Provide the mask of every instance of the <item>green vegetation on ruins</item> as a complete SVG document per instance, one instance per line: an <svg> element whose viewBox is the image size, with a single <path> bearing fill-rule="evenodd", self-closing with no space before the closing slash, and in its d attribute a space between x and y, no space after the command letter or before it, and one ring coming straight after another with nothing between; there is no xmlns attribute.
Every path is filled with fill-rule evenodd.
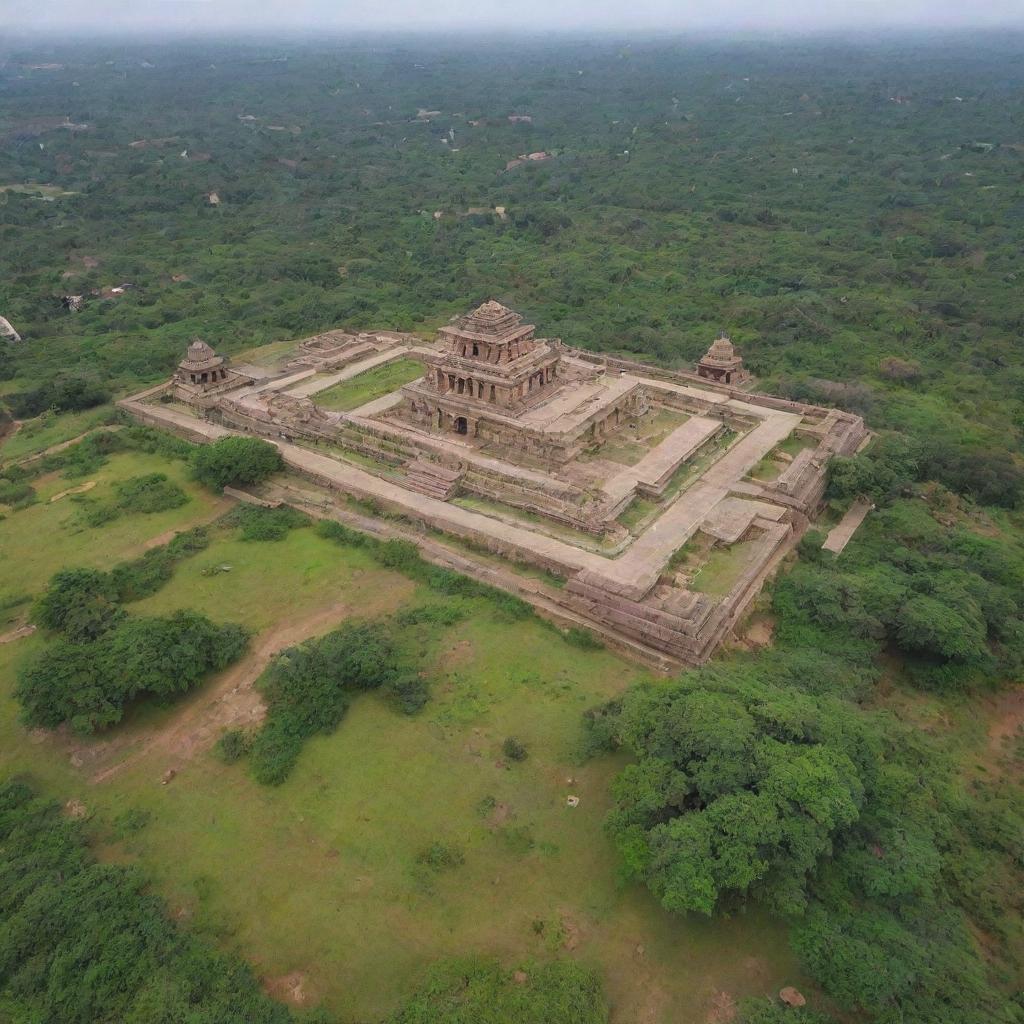
<svg viewBox="0 0 1024 1024"><path fill-rule="evenodd" d="M1018 36L752 43L408 41L49 45L45 72L27 42L0 64L0 183L0 305L24 341L0 347L0 777L32 777L0 787L0 1017L64 1021L153 1019L155 1000L168 1020L370 1020L401 1024L519 1019L569 1024L738 1020L751 1024L857 1019L882 1024L1019 1024L1023 949L1020 677L1024 667L1024 374L1020 236L1024 230L1024 81ZM424 561L412 544L380 541L276 509L232 506L218 488L279 470L273 447L248 439L203 449L119 421L110 400L168 376L193 334L238 357L289 353L297 339L331 327L428 331L492 295L567 343L669 366L689 365L724 327L768 392L857 411L879 435L871 450L833 465L827 522L864 497L877 505L839 557L811 529L730 653L672 680L651 679L579 629L562 635L517 602ZM140 658L141 645L198 636L234 661ZM399 362L336 386L339 409L370 400ZM290 737L271 787L258 781L260 730ZM719 549L694 585L711 590L731 577L735 552ZM359 697L347 640L381 655ZM35 721L105 727L99 736L25 729L19 692ZM799 987L811 1009L780 1007L781 986ZM637 501L621 518L634 528L657 508ZM521 152L551 157L505 169ZM756 473L782 471L777 451Z"/></svg>
<svg viewBox="0 0 1024 1024"><path fill-rule="evenodd" d="M327 409L348 411L381 397L422 376L424 371L422 363L413 359L397 359L366 371L349 380L344 381L316 394L316 403Z"/></svg>

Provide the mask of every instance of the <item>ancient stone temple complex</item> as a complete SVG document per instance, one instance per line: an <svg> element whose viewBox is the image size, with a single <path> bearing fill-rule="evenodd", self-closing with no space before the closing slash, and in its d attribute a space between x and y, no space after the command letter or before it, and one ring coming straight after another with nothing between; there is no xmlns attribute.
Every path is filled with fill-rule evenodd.
<svg viewBox="0 0 1024 1024"><path fill-rule="evenodd" d="M122 403L136 417L202 442L232 433L255 433L277 443L291 472L258 494L258 500L283 501L382 535L409 536L433 559L518 594L561 623L590 626L612 645L657 665L700 664L729 635L770 571L820 508L830 458L855 453L867 437L861 419L849 413L758 395L733 343L722 335L693 371L673 371L600 355L536 336L535 328L499 302L489 301L440 329L432 340L387 331L353 334L339 329L294 343L286 356L229 366L207 343L195 339L171 381ZM366 519L368 506L389 513L386 521Z"/></svg>

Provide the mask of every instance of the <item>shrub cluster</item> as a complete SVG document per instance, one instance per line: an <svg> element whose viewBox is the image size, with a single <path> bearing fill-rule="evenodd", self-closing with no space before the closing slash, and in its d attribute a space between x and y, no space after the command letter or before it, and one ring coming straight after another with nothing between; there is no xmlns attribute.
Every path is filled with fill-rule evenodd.
<svg viewBox="0 0 1024 1024"><path fill-rule="evenodd" d="M434 968L424 984L400 1010L387 1018L386 1024L538 1024L606 1024L608 1012L597 973L571 960L524 964L521 971L506 970L494 959L468 958L440 963Z"/></svg>
<svg viewBox="0 0 1024 1024"><path fill-rule="evenodd" d="M109 392L97 383L82 377L59 375L36 388L6 395L6 400L15 416L20 419L32 418L50 409L58 412L81 411L107 402L110 398Z"/></svg>
<svg viewBox="0 0 1024 1024"><path fill-rule="evenodd" d="M276 541L283 540L291 530L309 525L310 518L300 511L285 505L275 508L271 508L245 504L240 504L222 519L225 524L239 529L242 541Z"/></svg>
<svg viewBox="0 0 1024 1024"><path fill-rule="evenodd" d="M247 645L247 633L240 625L217 625L201 614L181 610L168 617L130 617L117 608L105 619L105 627L95 637L62 637L49 644L20 670L15 692L28 726L55 727L65 722L78 732L91 732L119 722L129 701L141 696L174 697L196 686L207 673L223 669L241 655ZM94 629L99 624L98 616L91 617Z"/></svg>
<svg viewBox="0 0 1024 1024"><path fill-rule="evenodd" d="M254 777L263 784L281 784L293 769L304 742L314 734L332 732L344 716L354 696L368 690L381 690L390 695L401 709L410 712L419 710L426 698L423 682L403 667L392 638L392 631L386 622L351 622L321 637L284 651L275 657L258 683L267 704L267 719L252 743L251 761Z"/></svg>
<svg viewBox="0 0 1024 1024"><path fill-rule="evenodd" d="M88 526L98 526L111 521L126 513L151 514L183 506L189 499L184 490L162 473L152 473L126 479L115 484L113 500L108 502L93 502L81 495L85 507L83 518Z"/></svg>
<svg viewBox="0 0 1024 1024"><path fill-rule="evenodd" d="M178 562L206 548L209 543L208 531L203 527L195 527L179 534L166 544L150 549L138 558L117 564L108 572L92 569L75 569L61 570L52 577L46 590L36 603L32 613L34 621L45 628L64 632L71 640L92 639L105 629L110 616L119 614L117 606L147 597L159 590L171 577Z"/></svg>
<svg viewBox="0 0 1024 1024"><path fill-rule="evenodd" d="M825 559L801 563L779 583L774 595L775 610L785 613L782 638L798 640L817 630L829 645L859 640L877 649L889 644L907 656L909 669L922 686L944 690L965 687L973 682L1014 676L1024 668L1024 551L1008 542L989 539L960 527L948 528L935 521L922 501L900 500L869 518L859 532L857 543L846 550L841 560Z"/></svg>
<svg viewBox="0 0 1024 1024"><path fill-rule="evenodd" d="M62 815L58 805L38 798L26 783L11 781L0 786L0 987L6 1019L64 1024L118 1020L124 1024L206 1022L220 1024L288 1024L294 1019L288 1009L263 995L249 968L240 959L220 954L175 925L161 900L153 895L145 877L135 867L97 863L85 843L80 824ZM137 812L114 823L120 833L137 829L144 821Z"/></svg>
<svg viewBox="0 0 1024 1024"><path fill-rule="evenodd" d="M57 572L32 611L37 624L60 635L21 668L15 692L28 725L53 727L67 721L78 731L87 732L119 722L129 701L144 695L167 698L193 688L208 672L223 669L240 655L247 644L247 632L237 625L217 625L195 612L180 611L166 618L129 617L121 604L153 593L170 577L175 561L203 548L207 541L205 531L197 529L179 535L169 543L106 573L86 568Z"/></svg>
<svg viewBox="0 0 1024 1024"><path fill-rule="evenodd" d="M192 453L193 474L199 481L211 489L219 491L230 485L255 485L283 468L283 462L280 452L275 446L259 438L230 436L222 438L211 444L198 447Z"/></svg>

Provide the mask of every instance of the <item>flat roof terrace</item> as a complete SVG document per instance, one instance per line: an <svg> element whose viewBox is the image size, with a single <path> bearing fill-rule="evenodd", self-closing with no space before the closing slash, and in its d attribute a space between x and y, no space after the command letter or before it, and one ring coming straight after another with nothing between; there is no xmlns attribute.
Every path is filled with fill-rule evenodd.
<svg viewBox="0 0 1024 1024"><path fill-rule="evenodd" d="M591 417L627 394L642 383L641 379L625 375L566 385L549 401L533 407L518 417L518 422L537 430L557 434L571 434L586 426Z"/></svg>

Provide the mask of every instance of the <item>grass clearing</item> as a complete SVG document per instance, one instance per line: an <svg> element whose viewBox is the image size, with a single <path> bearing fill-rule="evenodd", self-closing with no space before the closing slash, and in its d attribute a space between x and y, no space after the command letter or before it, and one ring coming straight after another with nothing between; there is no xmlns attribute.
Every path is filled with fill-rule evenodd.
<svg viewBox="0 0 1024 1024"><path fill-rule="evenodd" d="M618 517L618 522L627 529L635 533L638 527L644 525L662 508L661 504L637 495Z"/></svg>
<svg viewBox="0 0 1024 1024"><path fill-rule="evenodd" d="M602 968L615 1022L704 1020L717 993L761 994L787 983L805 985L785 942L783 926L756 912L716 923L669 915L641 887L618 884L618 859L602 830L610 781L623 762L615 756L578 764L581 711L620 692L645 673L608 652L580 650L538 620L510 621L484 599L468 599L468 617L430 633L420 648L433 697L421 715L405 718L372 694L359 697L336 732L307 742L293 775L279 788L260 787L248 776L246 761L224 766L211 749L182 755L152 739L185 723L201 730L215 693L231 701L238 679L215 678L170 707L138 709L115 729L87 742L25 733L11 697L17 663L46 642L39 634L0 646L0 771L29 773L60 801L80 800L91 816L89 831L105 858L140 861L174 912L224 946L240 951L265 978L301 971L308 997L344 1019L377 1019L413 991L429 965L446 954L485 953L510 961L559 953ZM270 637L312 621L324 633L351 615L377 615L426 599L425 589L375 562L366 552L329 542L301 528L275 544L251 544L218 529L210 548L180 563L173 578L157 593L132 605L133 614L165 614L182 606L254 629L253 657ZM97 489L142 472L164 471L191 494L187 506L151 516L130 516L94 530L70 531L66 501L35 504L0 523L0 557L17 568L18 586L38 589L61 564L108 566L131 555L162 529L184 528L214 511L217 499L196 489L181 462L132 453L115 455L98 473ZM466 861L443 871L424 871L417 858L436 842L459 848ZM507 736L520 738L530 752L526 761L511 764L501 750ZM112 843L114 823L129 815L149 823ZM101 784L91 783L96 771L129 755L130 761ZM180 771L167 786L159 781L171 765Z"/></svg>
<svg viewBox="0 0 1024 1024"><path fill-rule="evenodd" d="M409 358L400 358L379 365L312 396L316 404L333 411L349 411L385 395L422 376L424 372L424 366L420 361Z"/></svg>
<svg viewBox="0 0 1024 1024"><path fill-rule="evenodd" d="M104 405L83 412L59 414L48 412L23 422L19 430L0 444L0 460L8 461L39 453L52 446L69 441L94 428L110 422L115 412L113 405Z"/></svg>
<svg viewBox="0 0 1024 1024"><path fill-rule="evenodd" d="M232 361L237 364L251 363L258 366L271 367L275 368L284 362L296 352L302 339L289 339L252 347L232 355Z"/></svg>
<svg viewBox="0 0 1024 1024"><path fill-rule="evenodd" d="M116 483L145 473L161 472L185 491L189 499L183 506L152 514L126 514L106 524L92 528L84 526L80 508L69 495L51 503L48 498L77 484L51 473L34 482L40 502L10 515L0 524L0 563L6 567L0 583L0 602L11 591L38 593L57 569L76 566L108 568L116 561L140 553L149 541L168 531L182 530L209 519L225 502L191 480L187 464L155 454L129 452L112 455L107 464L81 482L96 481L87 499L112 500Z"/></svg>

